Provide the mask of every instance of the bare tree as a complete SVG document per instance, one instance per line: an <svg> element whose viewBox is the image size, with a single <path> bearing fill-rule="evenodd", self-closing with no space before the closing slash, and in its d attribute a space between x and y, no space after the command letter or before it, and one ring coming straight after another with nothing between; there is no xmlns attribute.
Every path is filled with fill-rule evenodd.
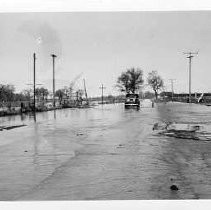
<svg viewBox="0 0 211 210"><path fill-rule="evenodd" d="M118 77L117 82L117 86L120 90L120 91L128 93L134 93L139 89L140 85L142 85L144 81L143 78L143 71L139 68L133 68L129 69L125 72L124 72Z"/></svg>
<svg viewBox="0 0 211 210"><path fill-rule="evenodd" d="M158 75L157 71L153 71L149 73L148 76L147 80L149 85L151 86L155 94L156 100L158 97L158 93L161 88L163 88L164 84L163 79Z"/></svg>
<svg viewBox="0 0 211 210"><path fill-rule="evenodd" d="M37 88L35 89L35 93L36 95L39 100L43 100L43 101L48 98L46 97L50 94L49 93L48 89L41 87L42 88Z"/></svg>
<svg viewBox="0 0 211 210"><path fill-rule="evenodd" d="M12 85L7 84L7 85L0 84L0 101L5 102L10 102L14 100L15 90L14 86Z"/></svg>
<svg viewBox="0 0 211 210"><path fill-rule="evenodd" d="M30 89L24 89L21 93L25 98L27 101L31 101L30 100L33 95L33 91L30 87Z"/></svg>
<svg viewBox="0 0 211 210"><path fill-rule="evenodd" d="M64 97L65 95L66 97L66 89L58 89L55 94L59 99L60 104L61 104Z"/></svg>

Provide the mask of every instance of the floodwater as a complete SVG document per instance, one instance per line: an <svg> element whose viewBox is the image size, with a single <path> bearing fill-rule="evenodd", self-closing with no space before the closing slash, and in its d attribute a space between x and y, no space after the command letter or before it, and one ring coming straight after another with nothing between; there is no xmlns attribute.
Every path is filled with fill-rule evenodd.
<svg viewBox="0 0 211 210"><path fill-rule="evenodd" d="M37 113L35 122L33 116L14 116L0 118L0 125L18 125L23 124L27 126L8 130L0 131L0 200L93 200L172 199L211 199L211 141L199 141L188 139L176 138L157 134L152 130L154 123L167 121L177 123L206 125L211 132L211 107L193 104L171 103L159 104L152 108L150 103L144 103L140 110L130 109L125 110L123 104L106 105L88 109L67 109ZM179 190L170 190L171 185L176 185Z"/></svg>

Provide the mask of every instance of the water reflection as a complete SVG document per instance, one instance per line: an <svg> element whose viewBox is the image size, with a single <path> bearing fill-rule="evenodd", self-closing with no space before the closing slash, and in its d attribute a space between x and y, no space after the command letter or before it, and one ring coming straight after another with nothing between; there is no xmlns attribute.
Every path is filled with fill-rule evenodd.
<svg viewBox="0 0 211 210"><path fill-rule="evenodd" d="M30 113L29 116L29 120L33 120L36 124L36 112L32 112L34 113Z"/></svg>
<svg viewBox="0 0 211 210"><path fill-rule="evenodd" d="M134 110L139 111L140 109L141 108L136 106L132 106L130 107L125 107L125 111L130 110Z"/></svg>
<svg viewBox="0 0 211 210"><path fill-rule="evenodd" d="M35 171L36 169L36 168L38 161L38 149L39 139L38 128L38 124L35 124L34 127L34 150L33 159L33 163L35 167Z"/></svg>
<svg viewBox="0 0 211 210"><path fill-rule="evenodd" d="M27 125L36 122L47 122L52 120L52 119L56 120L57 123L59 123L65 119L68 123L73 122L73 123L79 121L83 123L84 120L86 120L98 118L106 118L109 116L110 119L115 118L116 114L120 113L119 114L119 116L126 111L128 112L130 110L124 110L124 106L122 105L104 105L102 106L98 106L94 108L84 109L77 109L71 108L73 109L68 109L54 110L46 112L41 112L25 114L20 115L8 116L0 117L0 124L6 123L6 124L10 123L17 124L21 122L27 124Z"/></svg>
<svg viewBox="0 0 211 210"><path fill-rule="evenodd" d="M25 121L26 119L26 117L27 115L23 113L20 115L21 121Z"/></svg>
<svg viewBox="0 0 211 210"><path fill-rule="evenodd" d="M56 110L52 110L54 111L54 119L56 119Z"/></svg>

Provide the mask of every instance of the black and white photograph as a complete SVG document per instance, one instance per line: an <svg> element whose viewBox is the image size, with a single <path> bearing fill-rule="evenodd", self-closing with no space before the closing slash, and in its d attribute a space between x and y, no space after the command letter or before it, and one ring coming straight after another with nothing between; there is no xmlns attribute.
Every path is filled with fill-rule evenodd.
<svg viewBox="0 0 211 210"><path fill-rule="evenodd" d="M0 12L0 189L0 201L85 201L136 200L211 200L211 10L169 11L65 11L55 12L46 10L38 12Z"/></svg>

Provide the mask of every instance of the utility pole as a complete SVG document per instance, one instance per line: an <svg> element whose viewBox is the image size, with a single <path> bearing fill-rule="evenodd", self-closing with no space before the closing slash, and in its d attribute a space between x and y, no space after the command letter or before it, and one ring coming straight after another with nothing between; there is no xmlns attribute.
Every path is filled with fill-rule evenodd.
<svg viewBox="0 0 211 210"><path fill-rule="evenodd" d="M199 53L197 52L184 52L184 54L189 55L187 57L189 60L189 103L191 103L191 63L192 59L194 56L192 55L196 55Z"/></svg>
<svg viewBox="0 0 211 210"><path fill-rule="evenodd" d="M172 100L173 102L174 92L174 81L177 79L169 79L171 82L171 88L172 96Z"/></svg>
<svg viewBox="0 0 211 210"><path fill-rule="evenodd" d="M103 83L100 88L102 91L102 106L104 102L103 101L103 90L107 88L103 86Z"/></svg>
<svg viewBox="0 0 211 210"><path fill-rule="evenodd" d="M36 63L36 55L34 52L33 57L33 62L34 66L33 64L34 74L34 81L33 85L34 89L33 100L34 104L33 105L34 109L34 113L36 113L36 101L35 94L36 80L36 74L35 69L36 65L35 67Z"/></svg>
<svg viewBox="0 0 211 210"><path fill-rule="evenodd" d="M55 110L55 58L57 57L55 54L51 54L53 61L53 106Z"/></svg>

